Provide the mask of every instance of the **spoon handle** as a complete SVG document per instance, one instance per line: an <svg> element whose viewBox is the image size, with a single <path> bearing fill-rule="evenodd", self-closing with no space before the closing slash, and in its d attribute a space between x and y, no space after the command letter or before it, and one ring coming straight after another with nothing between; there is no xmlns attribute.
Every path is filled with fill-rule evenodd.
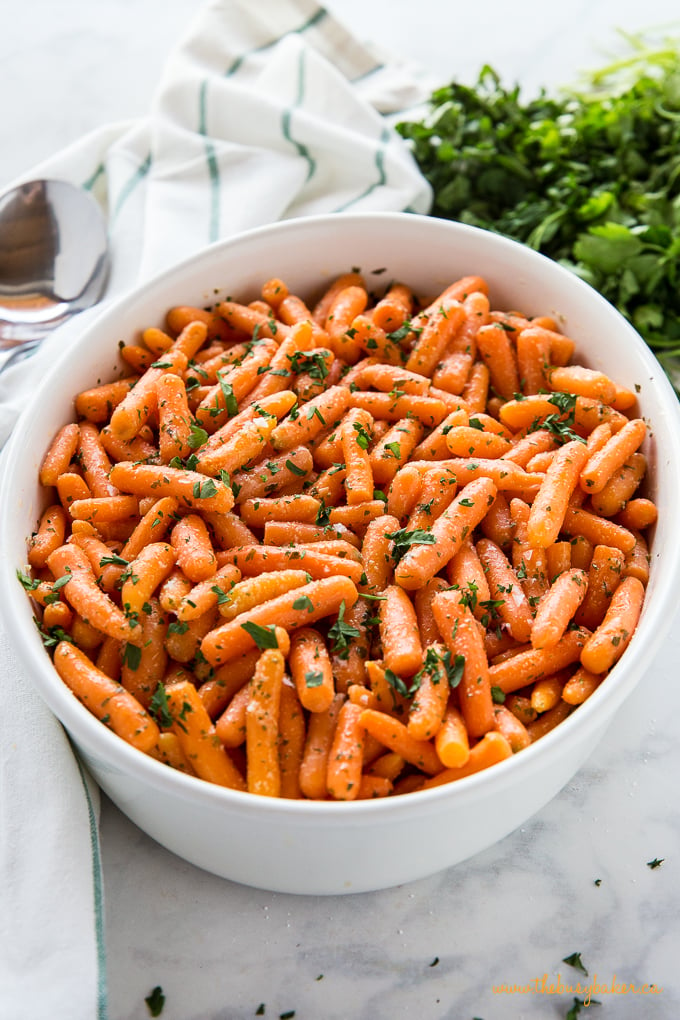
<svg viewBox="0 0 680 1020"><path fill-rule="evenodd" d="M13 349L5 355L4 360L0 361L0 375L6 370L32 354L38 347L40 343L40 339L36 339L24 343L20 346Z"/></svg>

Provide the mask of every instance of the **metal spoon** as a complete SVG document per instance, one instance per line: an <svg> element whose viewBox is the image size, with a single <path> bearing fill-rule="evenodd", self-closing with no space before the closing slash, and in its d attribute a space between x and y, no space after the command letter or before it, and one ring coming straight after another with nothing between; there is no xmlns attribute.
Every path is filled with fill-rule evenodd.
<svg viewBox="0 0 680 1020"><path fill-rule="evenodd" d="M0 351L11 350L0 368L0 372L35 349L47 334L75 314L95 304L100 298L106 281L109 264L108 240L105 221L98 203L88 192L68 182L60 180L36 180L22 184L0 196Z"/></svg>

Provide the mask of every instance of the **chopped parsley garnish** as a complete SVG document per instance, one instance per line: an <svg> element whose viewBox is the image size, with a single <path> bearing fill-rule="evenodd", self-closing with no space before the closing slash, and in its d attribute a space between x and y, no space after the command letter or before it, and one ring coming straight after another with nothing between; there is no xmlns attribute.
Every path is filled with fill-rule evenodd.
<svg viewBox="0 0 680 1020"><path fill-rule="evenodd" d="M163 728L169 728L173 722L173 718L169 708L167 697L166 689L163 683L159 681L158 685L151 699L149 706L149 712Z"/></svg>
<svg viewBox="0 0 680 1020"><path fill-rule="evenodd" d="M294 474L300 477L305 476L307 473L304 468L302 468L295 464L290 458L285 461L285 466Z"/></svg>
<svg viewBox="0 0 680 1020"><path fill-rule="evenodd" d="M122 660L123 664L128 666L129 669L136 671L141 663L141 648L128 642L123 645Z"/></svg>
<svg viewBox="0 0 680 1020"><path fill-rule="evenodd" d="M190 432L187 443L191 450L195 450L201 447L207 442L209 437L208 432L198 425L192 424L190 428Z"/></svg>
<svg viewBox="0 0 680 1020"><path fill-rule="evenodd" d="M163 1010L165 1002L165 997L160 986L156 986L144 1000L147 1006L150 1016L155 1018L160 1016Z"/></svg>
<svg viewBox="0 0 680 1020"><path fill-rule="evenodd" d="M390 539L394 543L392 556L395 563L399 563L403 557L412 545L425 544L435 544L436 540L432 532L422 529L415 529L411 531L403 528L397 531L386 534L386 538Z"/></svg>
<svg viewBox="0 0 680 1020"><path fill-rule="evenodd" d="M588 972L582 962L580 952L575 952L562 959L562 961L587 976Z"/></svg>
<svg viewBox="0 0 680 1020"><path fill-rule="evenodd" d="M494 704L505 704L506 696L502 689L498 686L491 686L491 694L492 700Z"/></svg>
<svg viewBox="0 0 680 1020"><path fill-rule="evenodd" d="M251 621L247 621L240 626L248 633L255 643L260 650L279 648L274 627L270 626L263 627Z"/></svg>
<svg viewBox="0 0 680 1020"><path fill-rule="evenodd" d="M311 613L314 609L314 605L311 599L307 595L303 595L294 600L292 605L293 609L298 610L308 609L306 610Z"/></svg>
<svg viewBox="0 0 680 1020"><path fill-rule="evenodd" d="M336 622L329 628L328 635L332 642L331 651L341 658L346 659L349 653L349 640L360 636L359 629L347 623L344 618L346 607L344 599L340 604L338 611Z"/></svg>
<svg viewBox="0 0 680 1020"><path fill-rule="evenodd" d="M99 566L103 567L107 565L114 565L126 567L129 565L129 561L118 555L113 554L103 556L99 561Z"/></svg>
<svg viewBox="0 0 680 1020"><path fill-rule="evenodd" d="M229 417L233 417L238 411L238 403L231 385L224 380L220 371L217 371L217 377L222 395L223 396L226 410Z"/></svg>
<svg viewBox="0 0 680 1020"><path fill-rule="evenodd" d="M199 499L210 498L216 495L218 491L216 484L212 478L208 478L203 482L198 481L193 485L192 494L194 498Z"/></svg>
<svg viewBox="0 0 680 1020"><path fill-rule="evenodd" d="M305 674L305 686L308 688L313 688L321 686L323 683L323 673L320 671L307 671Z"/></svg>
<svg viewBox="0 0 680 1020"><path fill-rule="evenodd" d="M313 379L321 381L325 379L329 373L326 360L322 354L318 352L309 354L304 352L297 351L292 356L288 355L291 371L295 374L299 374L306 373Z"/></svg>
<svg viewBox="0 0 680 1020"><path fill-rule="evenodd" d="M654 858L653 860L647 862L648 867L653 870L661 866L665 859Z"/></svg>

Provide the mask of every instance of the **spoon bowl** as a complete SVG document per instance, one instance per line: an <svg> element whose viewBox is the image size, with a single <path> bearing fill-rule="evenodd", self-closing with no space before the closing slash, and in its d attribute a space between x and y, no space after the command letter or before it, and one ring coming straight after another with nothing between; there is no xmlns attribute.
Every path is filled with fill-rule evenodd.
<svg viewBox="0 0 680 1020"><path fill-rule="evenodd" d="M90 193L66 181L45 179L26 182L0 196L0 349L14 349L14 356L34 348L47 334L75 314L95 304L101 296L108 275L109 251L106 224L99 205Z"/></svg>

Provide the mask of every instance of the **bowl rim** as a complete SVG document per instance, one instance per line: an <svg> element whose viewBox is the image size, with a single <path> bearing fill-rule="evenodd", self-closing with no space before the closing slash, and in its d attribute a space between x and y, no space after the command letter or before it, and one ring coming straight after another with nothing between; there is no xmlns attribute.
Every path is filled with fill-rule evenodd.
<svg viewBox="0 0 680 1020"><path fill-rule="evenodd" d="M606 726L638 681L672 625L671 614L661 612L671 590L672 576L680 567L680 542L663 553L670 556L676 570L665 569L648 610L648 599L642 614L649 632L644 647L635 634L624 655L589 699L541 740L488 769L452 782L403 796L348 802L276 799L221 787L171 768L131 746L103 725L74 695L60 679L38 637L29 644L20 639L19 628L7 627L8 636L39 694L86 755L99 756L98 744L106 764L169 794L199 803L251 812L307 818L337 819L342 825L349 821L419 813L458 803L513 784L528 770L535 769L534 758L546 762L559 756L561 745L572 746L572 733L584 739ZM206 246L100 307L73 345L61 351L33 393L18 420L3 453L3 470L0 479L0 532L11 511L10 466L20 457L22 426L49 391L52 378L77 350L107 326L121 310L148 296L150 289L163 290L172 280L178 281L191 269L262 237L302 230L365 228L369 223L410 223L426 230L443 231L460 240L484 236L488 242L541 272L547 272L565 287L567 307L572 294L588 292L588 300L606 311L630 340L654 382L655 395L670 423L674 417L676 429L669 424L667 438L675 463L680 465L680 405L667 377L641 337L610 302L572 272L547 257L506 236L458 222L413 213L393 212L367 212L363 213L315 215L256 227ZM11 619L16 593L16 568L4 547L0 551L0 601L3 617Z"/></svg>

